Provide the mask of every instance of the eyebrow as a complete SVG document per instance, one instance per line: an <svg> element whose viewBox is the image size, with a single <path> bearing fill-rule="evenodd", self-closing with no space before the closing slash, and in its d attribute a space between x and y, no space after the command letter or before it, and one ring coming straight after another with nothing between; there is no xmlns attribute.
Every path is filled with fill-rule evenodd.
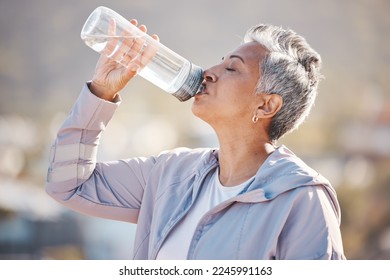
<svg viewBox="0 0 390 280"><path fill-rule="evenodd" d="M237 58L242 61L242 63L246 64L245 63L245 62L243 58L241 56L237 55L231 55L230 54L229 59L236 58ZM222 60L225 60L225 57L222 57Z"/></svg>
<svg viewBox="0 0 390 280"><path fill-rule="evenodd" d="M232 55L231 54L230 59L235 58L237 58L241 60L242 62L242 63L246 64L245 63L244 59L240 56L236 55Z"/></svg>

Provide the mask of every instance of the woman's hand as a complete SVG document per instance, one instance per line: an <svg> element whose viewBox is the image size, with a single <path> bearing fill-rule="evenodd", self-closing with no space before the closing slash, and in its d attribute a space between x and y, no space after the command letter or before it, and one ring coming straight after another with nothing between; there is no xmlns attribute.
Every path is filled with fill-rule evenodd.
<svg viewBox="0 0 390 280"><path fill-rule="evenodd" d="M116 98L119 91L123 89L132 78L137 75L138 71L144 67L152 58L156 54L157 50L155 46L146 43L146 39L143 37L135 37L128 34L122 34L123 37L129 36L124 39L118 50L114 51L119 39L115 37L108 42L97 63L90 87L91 92L97 96L108 101L112 101ZM116 34L116 29L115 22L113 22L110 27L109 34ZM138 28L143 32L147 33L147 29L145 25L140 25ZM138 21L134 19L130 21L133 25L138 26ZM152 35L151 37L158 41L159 41L158 35Z"/></svg>

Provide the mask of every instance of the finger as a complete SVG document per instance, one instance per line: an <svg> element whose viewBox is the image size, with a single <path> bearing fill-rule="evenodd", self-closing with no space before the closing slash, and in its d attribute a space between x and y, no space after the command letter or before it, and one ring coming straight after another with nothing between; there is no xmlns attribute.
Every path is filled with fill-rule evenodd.
<svg viewBox="0 0 390 280"><path fill-rule="evenodd" d="M128 55L131 55L130 51L134 44L135 40L135 36L127 30L123 31L120 37L121 37L121 41L120 45L116 51L112 58L115 60L120 62L121 64L126 65L129 61Z"/></svg>
<svg viewBox="0 0 390 280"><path fill-rule="evenodd" d="M126 55L127 59L127 64L128 64L134 61L139 57L140 53L143 48L145 43L145 39L141 37L137 37L139 38L135 38L133 45L132 44L131 48Z"/></svg>
<svg viewBox="0 0 390 280"><path fill-rule="evenodd" d="M116 20L114 19L110 19L109 25L108 28L108 32L107 32L109 36L115 36L116 32Z"/></svg>
<svg viewBox="0 0 390 280"><path fill-rule="evenodd" d="M150 36L155 40L159 42L160 40L158 36L159 35L154 34Z"/></svg>
<svg viewBox="0 0 390 280"><path fill-rule="evenodd" d="M112 54L111 59L118 61L121 64L127 67L129 63L137 59L145 41L143 38L136 36L125 30L120 34L119 45L116 39L116 45L113 50L115 53ZM147 32L147 29L145 25L141 25L139 28L141 32ZM137 20L133 19L129 22L136 26L138 24Z"/></svg>
<svg viewBox="0 0 390 280"><path fill-rule="evenodd" d="M109 38L105 47L102 52L107 56L109 56L113 53L118 42L118 37L114 35L116 35L116 23L115 19L111 19L109 23L108 30L108 36Z"/></svg>
<svg viewBox="0 0 390 280"><path fill-rule="evenodd" d="M158 46L154 44L151 42L149 42L144 48L142 53L140 57L140 63L141 67L143 67L154 57L158 50Z"/></svg>
<svg viewBox="0 0 390 280"><path fill-rule="evenodd" d="M138 27L142 32L147 33L147 27L145 25L141 25Z"/></svg>
<svg viewBox="0 0 390 280"><path fill-rule="evenodd" d="M138 25L138 21L135 19L131 19L130 22L131 23L136 26Z"/></svg>
<svg viewBox="0 0 390 280"><path fill-rule="evenodd" d="M131 41L132 42L127 44L129 44L127 49L125 53L123 53L123 57L120 58L120 63L128 68L130 63L135 62L132 64L137 64L138 58L140 55L146 41L144 37L132 37Z"/></svg>
<svg viewBox="0 0 390 280"><path fill-rule="evenodd" d="M118 38L121 37L130 37L130 32L126 31L123 32L123 34L115 34L117 33L116 28L116 23L115 19L111 19L109 23L108 31L108 35L109 39L104 51L104 54L112 59L117 61L121 59L121 58L128 50L130 48L122 47L123 44L129 46L129 43L131 46L131 40L126 40L126 42L123 42L123 39ZM132 19L131 18L130 23L136 26L138 25L138 21L136 19Z"/></svg>
<svg viewBox="0 0 390 280"><path fill-rule="evenodd" d="M139 64L135 63L130 63L126 69L127 69L127 74L129 78L130 76L130 78L138 74L138 72L140 69L141 68Z"/></svg>
<svg viewBox="0 0 390 280"><path fill-rule="evenodd" d="M117 43L115 47L114 51L109 58L116 61L120 62L121 58L124 56L127 51L127 48L124 46L123 42L123 38L118 38Z"/></svg>

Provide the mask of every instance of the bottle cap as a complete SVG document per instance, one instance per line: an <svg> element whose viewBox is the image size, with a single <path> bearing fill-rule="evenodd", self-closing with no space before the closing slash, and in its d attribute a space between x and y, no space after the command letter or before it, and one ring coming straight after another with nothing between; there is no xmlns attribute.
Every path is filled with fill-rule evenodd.
<svg viewBox="0 0 390 280"><path fill-rule="evenodd" d="M202 68L198 66L191 63L190 73L189 74L186 80L183 85L179 90L172 94L174 96L181 101L185 101L189 99L199 92L199 88L200 88L203 81L203 72Z"/></svg>

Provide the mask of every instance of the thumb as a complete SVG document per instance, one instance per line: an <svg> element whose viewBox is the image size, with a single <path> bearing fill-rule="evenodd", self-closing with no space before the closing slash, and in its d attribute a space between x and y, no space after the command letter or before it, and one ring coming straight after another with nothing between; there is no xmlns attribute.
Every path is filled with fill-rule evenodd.
<svg viewBox="0 0 390 280"><path fill-rule="evenodd" d="M127 74L130 79L134 77L138 74L140 70L140 66L136 64L133 64L133 63L129 65L127 69Z"/></svg>

